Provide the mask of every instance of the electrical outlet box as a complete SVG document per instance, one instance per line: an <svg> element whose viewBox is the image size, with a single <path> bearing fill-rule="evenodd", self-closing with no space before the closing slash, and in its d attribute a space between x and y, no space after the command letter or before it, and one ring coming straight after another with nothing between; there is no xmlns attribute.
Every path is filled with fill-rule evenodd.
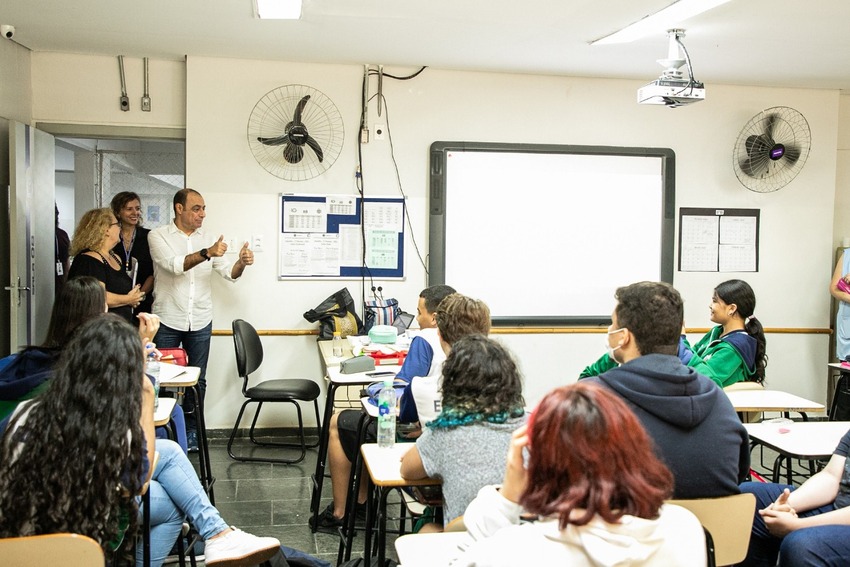
<svg viewBox="0 0 850 567"><path fill-rule="evenodd" d="M375 139L380 141L385 140L386 136L386 130L384 124L374 124Z"/></svg>
<svg viewBox="0 0 850 567"><path fill-rule="evenodd" d="M252 236L250 243L250 247L254 253L261 252L263 251L264 240L262 235L256 234Z"/></svg>
<svg viewBox="0 0 850 567"><path fill-rule="evenodd" d="M230 237L232 238L225 238L225 242L228 248L227 251L229 253L237 253L241 247L241 243L238 239Z"/></svg>
<svg viewBox="0 0 850 567"><path fill-rule="evenodd" d="M121 96L120 99L120 106L122 111L129 111L130 107L129 97L125 96Z"/></svg>
<svg viewBox="0 0 850 567"><path fill-rule="evenodd" d="M360 142L363 144L368 144L369 140L369 132L368 128L362 128L360 134Z"/></svg>
<svg viewBox="0 0 850 567"><path fill-rule="evenodd" d="M141 99L141 110L146 112L150 112L151 110L151 101L150 97L144 95Z"/></svg>

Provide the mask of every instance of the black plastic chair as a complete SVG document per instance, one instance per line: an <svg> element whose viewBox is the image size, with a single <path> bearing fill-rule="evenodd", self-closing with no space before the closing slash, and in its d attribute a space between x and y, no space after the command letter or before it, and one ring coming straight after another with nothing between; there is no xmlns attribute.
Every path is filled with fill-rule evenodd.
<svg viewBox="0 0 850 567"><path fill-rule="evenodd" d="M318 383L308 379L274 379L261 382L255 386L248 388L249 375L259 367L263 360L263 348L258 334L253 326L241 319L235 319L232 324L238 374L243 380L242 392L246 399L241 408L227 446L228 453L234 460L293 464L302 461L306 454L306 449L318 447L318 440L313 445L306 445L303 420L299 401L312 401L315 411L317 427L321 429L318 404L320 389ZM293 404L297 412L299 428L300 444L269 442L260 442L255 439L254 430L262 407L265 402L284 402ZM296 459L283 459L235 456L232 450L232 445L246 407L253 402L259 403L249 431L249 437L252 443L265 447L277 447L300 448L302 454Z"/></svg>

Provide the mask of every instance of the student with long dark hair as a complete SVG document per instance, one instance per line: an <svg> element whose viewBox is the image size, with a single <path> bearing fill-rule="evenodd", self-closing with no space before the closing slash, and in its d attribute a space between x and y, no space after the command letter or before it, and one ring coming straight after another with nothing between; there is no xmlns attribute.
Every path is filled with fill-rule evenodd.
<svg viewBox="0 0 850 567"><path fill-rule="evenodd" d="M722 387L743 381L764 382L767 362L766 349L766 340L761 322L754 316L756 304L755 294L750 286L742 280L729 280L718 285L714 290L709 308L711 321L718 324L692 347L684 340L686 350L683 361L700 373L710 378Z"/></svg>
<svg viewBox="0 0 850 567"><path fill-rule="evenodd" d="M26 347L19 352L0 360L0 420L5 419L21 401L32 398L46 388L61 350L69 339L71 334L79 325L92 318L100 316L105 312L106 302L105 289L95 278L86 276L67 281L56 295L46 336L41 345Z"/></svg>
<svg viewBox="0 0 850 567"><path fill-rule="evenodd" d="M402 459L401 476L407 479L419 479L427 476L441 478L444 498L444 523L448 522L460 515L482 486L498 482L505 470L505 456L513 431L525 422L524 402L522 394L522 379L515 362L509 352L499 343L481 335L468 335L453 343L442 369L442 411L437 418L427 423L422 435Z"/></svg>
<svg viewBox="0 0 850 567"><path fill-rule="evenodd" d="M143 349L136 330L118 316L106 315L84 322L63 350L50 386L39 397L21 404L13 415L0 448L0 538L66 532L79 533L94 538L108 553L116 550L127 537L135 537L139 505L137 498L146 482L150 481L151 529L151 566L158 567L171 549L180 532L184 518L188 518L206 542L206 565L255 565L281 551L276 538L260 538L228 526L206 496L187 457L173 441L154 440L153 415L154 393L152 383L144 373ZM142 546L137 546L137 564L141 563ZM152 468L155 450L160 454L156 467Z"/></svg>
<svg viewBox="0 0 850 567"><path fill-rule="evenodd" d="M653 566L684 565L695 566L706 565L705 537L698 519L684 508L663 503L672 494L673 476L654 453L652 442L636 417L616 394L596 384L584 382L555 389L542 400L526 426L513 433L502 487L485 486L465 511L464 522L475 543L452 565L484 567L528 564L584 566L610 565ZM520 513L536 514L538 520L520 524Z"/></svg>

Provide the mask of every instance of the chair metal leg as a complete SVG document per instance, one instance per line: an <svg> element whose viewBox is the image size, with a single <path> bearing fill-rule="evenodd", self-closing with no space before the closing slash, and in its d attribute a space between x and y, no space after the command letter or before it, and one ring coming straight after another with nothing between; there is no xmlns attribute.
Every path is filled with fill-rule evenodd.
<svg viewBox="0 0 850 567"><path fill-rule="evenodd" d="M299 438L300 443L259 442L255 437L254 430L264 401L248 399L243 403L228 442L228 454L232 459L244 462L264 462L286 464L295 464L300 462L306 457L306 449L317 447L318 443L311 445L306 445L303 418L299 403L295 400L272 400L276 402L292 403L295 407L298 419ZM295 459L287 459L256 457L245 457L233 455L232 445L245 409L252 402L258 403L258 407L249 430L249 438L252 443L261 447L296 448L301 450L300 456ZM314 399L314 405L318 420L318 404Z"/></svg>

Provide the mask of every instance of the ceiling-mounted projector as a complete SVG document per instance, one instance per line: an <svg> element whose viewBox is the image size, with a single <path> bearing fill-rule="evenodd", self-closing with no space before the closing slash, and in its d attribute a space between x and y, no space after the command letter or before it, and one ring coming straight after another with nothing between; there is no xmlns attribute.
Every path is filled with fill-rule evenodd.
<svg viewBox="0 0 850 567"><path fill-rule="evenodd" d="M638 89L637 96L637 102L641 104L648 104L663 105L673 108L697 102L705 99L705 88L703 83L695 80L693 76L691 64L687 51L679 38L684 37L684 30L672 29L668 31L669 44L667 59L659 59L658 63L665 69L659 78ZM679 68L687 64L688 75L686 78ZM681 58L679 50L680 46L685 58Z"/></svg>
<svg viewBox="0 0 850 567"><path fill-rule="evenodd" d="M683 80L678 81L660 78L638 89L637 94L637 102L641 104L662 104L671 107L677 107L700 101L705 99L705 89L703 83L695 81Z"/></svg>

